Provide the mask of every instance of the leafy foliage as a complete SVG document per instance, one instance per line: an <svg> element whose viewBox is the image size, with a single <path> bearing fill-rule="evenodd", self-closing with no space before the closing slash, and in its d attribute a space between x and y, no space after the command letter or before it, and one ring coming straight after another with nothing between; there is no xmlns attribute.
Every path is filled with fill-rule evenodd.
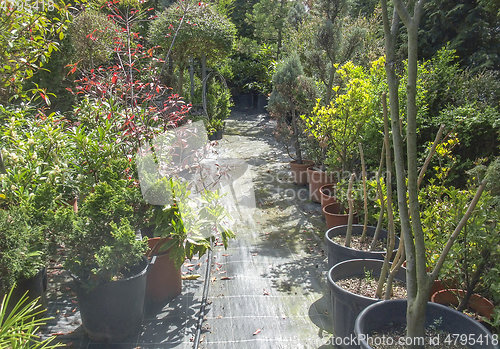
<svg viewBox="0 0 500 349"><path fill-rule="evenodd" d="M47 244L40 225L32 224L25 210L14 206L9 210L0 210L0 274L1 278L0 289L0 293L5 293L14 285L16 281L22 278L29 278L35 275L39 270L45 266L45 261L47 257Z"/></svg>
<svg viewBox="0 0 500 349"><path fill-rule="evenodd" d="M218 190L214 191L203 190L199 199L192 198L187 182L175 179L168 179L164 178L161 183L172 192L173 203L162 207L156 207L152 221L155 225L154 236L168 238L160 242L156 252L170 250L171 257L178 268L183 264L186 258L192 259L194 255L202 256L210 246L210 239L215 240L216 235L220 237L225 248L227 248L228 240L236 236L227 226L230 215L220 202L221 196Z"/></svg>
<svg viewBox="0 0 500 349"><path fill-rule="evenodd" d="M160 46L163 53L167 52L171 46L172 42L175 36L175 42L172 48L172 57L177 64L179 69L179 85L177 88L177 93L182 94L182 76L189 58L191 56L198 58L205 54L208 60L220 59L226 56L232 51L235 38L236 30L233 24L225 17L219 14L210 4L191 1L187 1L180 4L174 4L163 11L151 24L148 35L148 39L152 44ZM180 24L182 20L182 26L176 36L174 35Z"/></svg>
<svg viewBox="0 0 500 349"><path fill-rule="evenodd" d="M114 52L116 39L121 33L120 28L103 13L92 9L88 9L79 13L74 19L70 28L70 36L72 44L74 48L74 59L79 62L80 66L89 69L106 63Z"/></svg>
<svg viewBox="0 0 500 349"><path fill-rule="evenodd" d="M419 44L419 52L423 58L429 59L448 42L450 42L450 48L455 49L459 58L460 66L475 69L496 69L500 67L499 35L498 20L498 12L490 10L494 6L492 1L475 1L428 1L425 7L424 15L421 21Z"/></svg>
<svg viewBox="0 0 500 349"><path fill-rule="evenodd" d="M384 59L374 62L369 73L362 68L349 62L337 70L342 80L342 89L339 85L334 89L336 96L328 106L322 106L319 99L310 115L301 115L306 124L308 132L320 142L320 146L327 151L325 161L331 171L352 171L360 137L368 131L373 132L378 141L372 141L375 146L381 146L381 137L378 132L381 123L379 93L384 87L383 80L384 76L381 63Z"/></svg>
<svg viewBox="0 0 500 349"><path fill-rule="evenodd" d="M68 252L68 257L65 263L65 268L84 281L89 288L100 282L108 281L125 276L130 268L141 261L147 248L147 242L143 240L136 240L135 231L138 217L134 215L134 207L141 198L138 188L126 186L123 180L112 181L108 179L108 182L100 182L94 187L94 191L86 197L76 217L73 231L62 238Z"/></svg>
<svg viewBox="0 0 500 349"><path fill-rule="evenodd" d="M65 29L69 20L69 14L66 5L63 1L47 2L49 3L36 2L33 8L22 2L4 1L0 7L0 102L4 103L11 98L20 97L28 98L27 94L21 90L25 82L33 76L34 72L43 67L50 57L51 53L58 48L57 39L63 39ZM46 94L42 91L38 91L45 100Z"/></svg>
<svg viewBox="0 0 500 349"><path fill-rule="evenodd" d="M2 155L5 167L5 173L0 175L1 181L1 192L3 196L2 205L18 204L22 201L27 199L34 194L41 184L49 183L57 188L66 201L73 198L75 193L75 184L72 180L72 172L69 166L69 148L68 144L69 136L67 121L62 117L53 113L46 115L43 110L36 110L32 107L4 108L0 105L0 117L2 121L1 129Z"/></svg>

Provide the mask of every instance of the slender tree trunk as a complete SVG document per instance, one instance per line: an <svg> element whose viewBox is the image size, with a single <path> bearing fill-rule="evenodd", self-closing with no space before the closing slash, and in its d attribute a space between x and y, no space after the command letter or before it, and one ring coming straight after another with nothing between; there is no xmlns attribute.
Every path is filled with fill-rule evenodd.
<svg viewBox="0 0 500 349"><path fill-rule="evenodd" d="M190 104L193 104L194 98L195 89L194 80L194 60L192 56L190 58L190 88L191 86L190 93Z"/></svg>
<svg viewBox="0 0 500 349"><path fill-rule="evenodd" d="M202 53L202 59L201 63L202 67L202 81L204 81L206 77L207 73L206 56L206 54L204 53Z"/></svg>
<svg viewBox="0 0 500 349"><path fill-rule="evenodd" d="M297 164L301 164L303 163L302 159L302 155L299 138L299 134L298 130L296 113L294 107L292 110L292 125L293 129L294 145L296 151L297 163Z"/></svg>
<svg viewBox="0 0 500 349"><path fill-rule="evenodd" d="M183 96L183 82L184 74L186 63L185 61L181 62L180 61L179 67L178 78L177 93L181 96Z"/></svg>

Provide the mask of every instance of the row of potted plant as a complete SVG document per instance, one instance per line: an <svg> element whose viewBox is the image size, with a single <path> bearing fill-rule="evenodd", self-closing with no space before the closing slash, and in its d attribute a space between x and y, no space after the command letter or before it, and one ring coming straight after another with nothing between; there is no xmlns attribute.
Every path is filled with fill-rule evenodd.
<svg viewBox="0 0 500 349"><path fill-rule="evenodd" d="M454 261L456 266L457 261L463 261L465 256L465 263L470 267L475 264L477 269L465 273L467 280L465 291L457 290L439 290L440 281L435 282L433 288L426 298L448 304L456 303L457 308L462 311L467 307L467 300L471 298L475 300L479 297L472 292L481 278L481 273L488 269L486 261L492 251L484 247L479 250L485 253L476 253L475 258L469 249L478 245L474 237L481 239L485 242L489 241L489 246L498 246L498 243L490 241L496 237L498 229L496 225L497 220L493 218L488 219L482 216L497 212L496 205L488 194L483 194L481 201L473 200L474 192L469 190L458 196L456 189L453 194L444 194L455 189L439 186L440 194L428 201L430 206L425 206L424 214L429 218L422 223L427 224L424 228L431 242L427 247L430 269L435 266L433 259L440 255L438 251L444 246L454 228L461 220L465 213L465 209L472 200L471 208L478 204L477 209L466 216L465 236L461 238L451 251L448 260ZM338 279L336 272L332 275L335 265L345 259L353 259L358 254L358 258L377 258L382 259L390 253L384 252L378 254L371 252L358 251L342 246L338 248L339 244L333 241L332 237L338 235L346 235L356 233L360 235L368 230L363 226L357 226L351 228L347 225L349 214L345 214L344 219L345 227L330 229L325 236L328 245L336 247L329 249L329 267L333 267L328 276L332 292L332 302L334 306L334 320L336 336L348 336L354 333L354 321L356 317L367 305L377 301L373 298L368 302L363 297L356 301L351 299L348 302L345 298L349 293L336 286L335 280L341 279L352 272L356 275L362 276L366 272L379 276L381 262L369 261L345 262L345 267L340 267ZM303 160L303 165L297 165L298 161L291 162L290 166L294 182L300 185L305 185L305 179L309 179L309 184L311 200L318 202L314 186L326 184L328 180L322 181L320 176L311 175L313 168L312 164ZM332 183L319 188L323 213L331 214L339 210L340 204L329 194L338 191L339 185L330 179ZM446 210L450 210L450 207L459 207L453 217L453 224L436 221L436 217L448 217ZM391 278L398 276L399 280L405 280L405 272L404 268L397 272L395 267ZM461 301L454 301L447 297L445 292L452 292L460 297ZM485 320L488 322L492 320L493 313L491 309L486 312ZM441 202L443 212L436 212L435 202ZM440 153L446 152L446 143L435 145L441 147ZM445 267L441 274L444 279L450 267ZM437 231L441 231L442 240L436 239ZM352 315L351 321L345 321L347 313ZM391 190L384 199L389 199L393 195ZM321 174L324 178L328 178L328 174L324 170ZM401 246L398 241L393 240L392 244ZM433 189L432 180L430 185L424 189ZM374 226L371 230L372 236L377 229ZM380 208L384 206L378 195ZM420 197L421 202L430 198ZM448 229L438 228L446 224ZM379 266L363 266L367 263ZM391 183L387 183L386 187L392 188ZM356 267L357 262L364 267ZM364 213L368 213L365 204ZM384 134L389 134L387 127ZM460 250L466 254L459 255ZM435 148L430 150L431 156ZM388 164L389 172L392 166ZM384 232L384 239L388 233ZM363 164L363 158L361 154L361 161ZM495 167L495 162L490 166ZM400 256L399 261L404 261ZM431 312L436 310L431 307ZM486 235L490 238L482 238ZM308 175L304 174L307 169ZM345 202L350 203L348 198ZM351 213L351 224L353 218ZM395 248L393 255L397 252ZM352 229L349 234L348 229ZM385 144L389 145L388 140ZM464 244L461 248L460 243Z"/></svg>

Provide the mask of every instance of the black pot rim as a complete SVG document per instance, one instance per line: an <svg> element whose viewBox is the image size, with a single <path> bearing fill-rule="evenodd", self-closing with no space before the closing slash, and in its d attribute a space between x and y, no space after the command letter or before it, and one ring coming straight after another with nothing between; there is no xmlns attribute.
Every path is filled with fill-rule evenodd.
<svg viewBox="0 0 500 349"><path fill-rule="evenodd" d="M371 311L376 311L378 307L382 307L392 303L404 303L405 305L403 308L406 310L407 299L395 299L393 300L385 300L378 302L374 303L363 309L356 319L355 322L355 328L354 326L355 335L359 336L361 332L361 320L364 318L365 314ZM477 326L481 326L481 329L487 334L491 335L490 331L489 331L478 322L468 316L449 307L437 303L427 302L427 308L430 306L438 309L444 312L453 313L453 315L458 317L458 318L468 322L472 325L473 324L477 324ZM493 347L499 348L498 344Z"/></svg>
<svg viewBox="0 0 500 349"><path fill-rule="evenodd" d="M382 299L379 299L368 297L351 292L344 289L336 284L336 281L333 280L331 276L331 272L336 268L344 266L345 264L358 263L362 261L366 261L379 263L382 268L384 261L375 259L352 259L344 261L338 263L331 268L330 269L327 274L328 283L341 293L346 295L359 297L360 299L376 301L377 302ZM405 270L405 267L401 267L402 270ZM398 281L399 279L394 278Z"/></svg>
<svg viewBox="0 0 500 349"><path fill-rule="evenodd" d="M350 250L354 251L358 251L374 253L385 253L387 249L385 249L381 251L365 251L356 249L342 245L339 244L335 242L330 238L329 233L329 232L333 230L343 228L348 226L346 225L339 225L341 226L336 226L329 229L327 231L325 234L325 239L327 243L331 243L337 246ZM352 224L353 228L356 227L363 227L363 225L359 224ZM397 252L398 248L399 247L395 245L393 252ZM380 231L384 231L388 234L387 230L383 229ZM368 228L377 228L372 226L368 226ZM333 204L329 204L324 207L331 205ZM359 234L354 234L357 235Z"/></svg>
<svg viewBox="0 0 500 349"><path fill-rule="evenodd" d="M124 282L141 277L147 273L150 265L151 260L148 259L144 256L143 256L140 263L145 263L144 268L141 269L141 271L135 274L128 277L122 279L116 280L107 281L99 283L100 284L115 283L120 282ZM79 276L75 275L70 271L69 272L72 278L76 281L82 283L86 283Z"/></svg>

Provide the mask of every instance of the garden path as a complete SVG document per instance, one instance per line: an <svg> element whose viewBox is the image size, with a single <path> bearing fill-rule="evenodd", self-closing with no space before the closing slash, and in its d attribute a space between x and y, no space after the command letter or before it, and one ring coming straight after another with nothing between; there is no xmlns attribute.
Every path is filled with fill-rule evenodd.
<svg viewBox="0 0 500 349"><path fill-rule="evenodd" d="M215 246L212 258L207 304L199 348L246 348L329 348L328 343L332 335L330 297L326 280L327 264L323 238L325 228L319 205L308 201L308 187L298 187L291 182L286 151L272 136L274 125L267 115L251 110L233 112L227 122L224 138L216 146L219 158L239 159L244 165L245 174L237 180L227 195L246 199L232 206L236 239L231 241L227 250L220 246ZM79 313L70 278L66 271L57 268L49 270L49 316L54 316L44 331L48 334L58 334L58 339L72 348L192 348L200 309L207 261L204 255L202 261L183 266L183 272L203 275L198 280L184 280L182 294L166 304L146 312L141 333L120 343L94 343L84 336Z"/></svg>

